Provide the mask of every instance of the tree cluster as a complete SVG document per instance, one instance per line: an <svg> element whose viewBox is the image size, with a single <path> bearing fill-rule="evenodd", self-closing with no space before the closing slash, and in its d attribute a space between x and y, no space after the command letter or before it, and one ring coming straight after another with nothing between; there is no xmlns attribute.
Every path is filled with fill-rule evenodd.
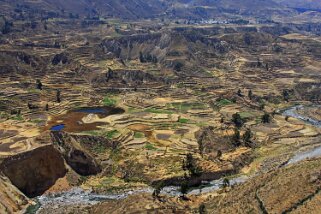
<svg viewBox="0 0 321 214"><path fill-rule="evenodd" d="M199 167L198 166L195 159L191 153L189 153L185 156L187 157L183 160L183 169L184 171L188 171L189 175L192 177L196 176L200 176L202 173L202 169Z"/></svg>

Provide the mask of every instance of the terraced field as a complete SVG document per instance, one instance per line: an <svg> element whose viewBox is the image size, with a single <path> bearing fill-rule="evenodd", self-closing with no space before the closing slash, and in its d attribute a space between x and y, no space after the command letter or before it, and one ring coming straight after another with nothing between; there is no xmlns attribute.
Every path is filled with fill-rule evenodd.
<svg viewBox="0 0 321 214"><path fill-rule="evenodd" d="M146 212L173 213L205 213L204 209L214 213L271 213L312 212L318 209L320 190L320 160L319 149L321 145L320 112L320 63L318 25L310 24L311 32L306 30L307 24L256 24L196 25L145 21L137 22L110 20L92 24L63 18L50 20L47 30L13 32L10 39L0 40L0 164L1 174L0 189L19 198L5 197L0 210L20 210L33 209L43 213L65 213L69 212L94 213L142 213Z"/></svg>

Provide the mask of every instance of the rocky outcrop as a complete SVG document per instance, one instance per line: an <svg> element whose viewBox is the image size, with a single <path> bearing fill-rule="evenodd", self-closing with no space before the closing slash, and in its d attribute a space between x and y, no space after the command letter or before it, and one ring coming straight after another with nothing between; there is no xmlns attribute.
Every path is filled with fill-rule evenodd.
<svg viewBox="0 0 321 214"><path fill-rule="evenodd" d="M153 81L157 81L157 79L152 75L148 73L140 71L131 70L127 70L127 71L114 72L114 73L111 78L113 79L113 78L117 79L121 79L127 82L140 82Z"/></svg>
<svg viewBox="0 0 321 214"><path fill-rule="evenodd" d="M115 39L107 39L103 41L100 45L101 50L102 49L103 53L108 55L112 57L115 57L125 59L131 59L138 58L139 56L139 52L151 52L155 49L155 45L161 41L162 35L159 33L155 34L144 34L131 36L127 36ZM158 48L162 49L169 45L167 43L160 46Z"/></svg>
<svg viewBox="0 0 321 214"><path fill-rule="evenodd" d="M100 75L94 78L91 82L92 82L94 86L98 87L99 86L110 85L110 84L114 85L139 86L144 84L162 82L164 81L160 78L156 77L151 74L138 70L116 70L114 71L109 71L105 74Z"/></svg>
<svg viewBox="0 0 321 214"><path fill-rule="evenodd" d="M4 50L3 52L1 49L0 54L0 63L1 61L0 72L1 74L14 73L12 72L23 73L32 73L42 69L46 66L45 59L45 57L41 57L22 51L8 51Z"/></svg>
<svg viewBox="0 0 321 214"><path fill-rule="evenodd" d="M57 148L61 153L69 166L76 172L81 175L85 176L97 174L97 173L101 172L101 168L91 153L83 148L75 137L66 133L62 132L52 132L51 135L52 140Z"/></svg>
<svg viewBox="0 0 321 214"><path fill-rule="evenodd" d="M101 136L82 135L72 135L72 136L82 147L83 148L88 151L92 151L98 146L103 149L110 149L115 150L120 148L121 144L119 141L113 141Z"/></svg>
<svg viewBox="0 0 321 214"><path fill-rule="evenodd" d="M29 197L34 197L42 194L55 183L57 179L63 177L67 171L65 167L64 161L60 153L51 145L46 145L29 151L9 157L4 159L0 165L0 168L4 175L6 175L16 187Z"/></svg>
<svg viewBox="0 0 321 214"><path fill-rule="evenodd" d="M59 53L61 54L56 54L52 60L52 65L65 64L68 62L68 57L66 53Z"/></svg>

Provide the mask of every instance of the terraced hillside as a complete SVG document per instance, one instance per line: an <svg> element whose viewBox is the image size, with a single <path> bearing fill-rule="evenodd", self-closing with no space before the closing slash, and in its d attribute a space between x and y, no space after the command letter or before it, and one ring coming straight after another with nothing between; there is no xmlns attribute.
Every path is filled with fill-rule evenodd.
<svg viewBox="0 0 321 214"><path fill-rule="evenodd" d="M2 18L4 30L0 36L0 149L1 195L0 212L79 213L252 213L312 213L317 212L320 192L320 101L321 97L320 50L320 25L317 16L310 23L263 20L250 11L256 10L257 2L243 1L244 7L238 7L236 1L219 1L220 9L208 1L170 1L171 6L162 1L161 7L154 8L149 1L99 2L92 1L58 2L52 8L51 1L30 1L23 6L23 11L12 13L24 16L30 9L43 10L44 16L52 10L60 14L33 21L20 17ZM217 20L192 18L184 19L178 14L180 10L187 14L204 7L210 10L220 10L224 15ZM301 13L291 16L275 3L266 0L263 10L278 20L283 20L277 10L289 15L289 19L297 20ZM101 14L99 10L90 12L90 17L75 17L73 10L82 11L83 16L89 15L82 8L98 8L111 14ZM109 18L119 16L115 12L135 20L127 21ZM159 19L139 19L150 17L149 13L160 14ZM10 7L18 2L1 1ZM224 17L226 13L233 14L232 20ZM136 5L146 5L135 11ZM26 7L36 3L39 7ZM228 11L230 7L240 10Z"/></svg>

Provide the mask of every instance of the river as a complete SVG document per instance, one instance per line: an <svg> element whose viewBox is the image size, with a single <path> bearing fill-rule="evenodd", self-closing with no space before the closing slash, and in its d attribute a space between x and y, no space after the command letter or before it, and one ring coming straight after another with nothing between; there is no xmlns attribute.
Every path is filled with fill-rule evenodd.
<svg viewBox="0 0 321 214"><path fill-rule="evenodd" d="M300 114L298 111L303 109L306 108L302 105L298 105L289 108L282 113L284 114L282 115L291 117L296 118L305 122L306 123L310 124L316 127L321 128L321 121L305 116ZM321 108L321 106L315 106L315 108Z"/></svg>
<svg viewBox="0 0 321 214"><path fill-rule="evenodd" d="M309 124L318 128L321 128L321 121L308 117L304 115L301 115L298 111L303 109L304 107L303 105L299 105L290 108L284 111L283 114L285 116L296 118L303 121L308 124ZM289 159L286 165L293 164L306 159L311 158L320 157L321 155L321 145L319 146L318 146L306 151L296 153L290 160ZM316 108L321 108L321 106L313 106Z"/></svg>

